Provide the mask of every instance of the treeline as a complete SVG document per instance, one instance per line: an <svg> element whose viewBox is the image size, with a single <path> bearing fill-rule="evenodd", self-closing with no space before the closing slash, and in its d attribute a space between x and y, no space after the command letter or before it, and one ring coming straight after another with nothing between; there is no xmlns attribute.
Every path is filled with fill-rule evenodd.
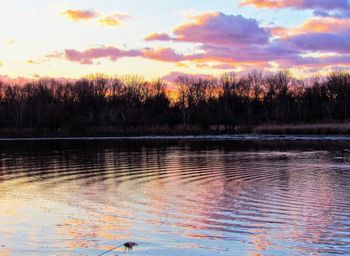
<svg viewBox="0 0 350 256"><path fill-rule="evenodd" d="M225 74L220 79L208 79L190 76L179 76L173 84L168 84L160 80L149 82L138 76L126 76L118 78L109 78L99 75L70 82L61 82L54 80L40 80L22 85L7 84L0 81L0 129L15 130L20 131L24 129L38 130L74 132L84 132L93 127L110 127L126 132L130 129L138 129L142 132L145 127L166 127L170 130L174 127L182 126L185 131L191 127L199 127L204 132L209 130L232 131L239 125L281 124L300 123L333 122L346 120L350 115L350 74L341 72L333 73L327 77L308 79L303 81L292 78L288 72L279 72L266 74L254 71L243 77L238 77L231 73Z"/></svg>

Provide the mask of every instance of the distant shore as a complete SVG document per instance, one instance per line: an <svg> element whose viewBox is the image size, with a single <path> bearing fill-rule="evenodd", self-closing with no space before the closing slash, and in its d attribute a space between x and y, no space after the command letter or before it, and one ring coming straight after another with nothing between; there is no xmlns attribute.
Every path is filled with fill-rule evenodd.
<svg viewBox="0 0 350 256"><path fill-rule="evenodd" d="M204 137L227 137L236 138L249 135L258 137L262 135L300 135L316 135L320 136L341 135L350 135L350 123L345 123L331 123L309 124L273 124L236 126L229 129L223 126L212 126L204 129L198 126L189 126L185 127L181 126L170 127L166 126L146 127L128 127L123 129L114 127L88 127L77 130L67 129L50 130L46 129L28 128L19 129L13 128L0 129L0 139L17 138L80 138L84 137L109 138L131 138L146 137L155 138L160 137L169 138Z"/></svg>

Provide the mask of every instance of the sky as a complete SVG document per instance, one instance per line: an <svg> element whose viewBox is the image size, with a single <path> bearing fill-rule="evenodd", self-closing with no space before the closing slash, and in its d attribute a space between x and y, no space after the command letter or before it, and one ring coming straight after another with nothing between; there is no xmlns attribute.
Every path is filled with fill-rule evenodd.
<svg viewBox="0 0 350 256"><path fill-rule="evenodd" d="M61 78L77 78L96 73L103 73L108 75L137 74L149 79L184 73L217 75L227 72L244 73L254 69L268 71L289 70L296 76L302 77L331 72L335 70L350 70L350 0L179 0L175 1L155 0L78 0L64 1L42 0L0 0L0 76L15 78L19 77L34 78L46 77Z"/></svg>

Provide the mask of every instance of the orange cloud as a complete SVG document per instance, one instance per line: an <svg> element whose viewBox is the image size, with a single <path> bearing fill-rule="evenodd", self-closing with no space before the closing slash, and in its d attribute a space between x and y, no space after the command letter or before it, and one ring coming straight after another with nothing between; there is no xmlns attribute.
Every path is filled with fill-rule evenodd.
<svg viewBox="0 0 350 256"><path fill-rule="evenodd" d="M40 62L32 59L30 59L26 61L28 62L26 63L31 64L40 64Z"/></svg>
<svg viewBox="0 0 350 256"><path fill-rule="evenodd" d="M331 17L325 17L321 18L319 17L317 18L313 18L305 22L299 29L300 32L317 32L321 33L330 32L343 32L350 31L350 19L342 19Z"/></svg>
<svg viewBox="0 0 350 256"><path fill-rule="evenodd" d="M131 17L130 15L126 14L121 14L117 13L110 15L104 15L93 10L66 10L63 14L63 15L76 22L89 20L96 20L100 26L108 27L112 27L117 26L121 24L123 20L130 19ZM99 18L98 20L96 19Z"/></svg>
<svg viewBox="0 0 350 256"><path fill-rule="evenodd" d="M79 21L90 20L95 18L99 16L99 14L92 10L74 10L70 9L63 12L63 15L74 21L78 22Z"/></svg>
<svg viewBox="0 0 350 256"><path fill-rule="evenodd" d="M48 59L56 59L64 57L64 53L61 51L56 51L52 52L48 54L45 55L45 58Z"/></svg>
<svg viewBox="0 0 350 256"><path fill-rule="evenodd" d="M176 66L180 68L189 68L189 65L187 65L181 62L177 62L179 63L176 63Z"/></svg>
<svg viewBox="0 0 350 256"><path fill-rule="evenodd" d="M280 37L286 37L294 35L302 34L307 33L339 33L350 32L350 19L345 19L333 17L314 17L304 22L301 26L295 28L273 27L269 29L272 35Z"/></svg>
<svg viewBox="0 0 350 256"><path fill-rule="evenodd" d="M99 20L98 23L102 26L106 26L110 27L117 26L121 24L123 20L130 19L131 17L130 15L126 14L116 14L108 16L107 16Z"/></svg>
<svg viewBox="0 0 350 256"><path fill-rule="evenodd" d="M116 26L120 25L120 20L110 16L104 18L99 20L99 24L102 26Z"/></svg>
<svg viewBox="0 0 350 256"><path fill-rule="evenodd" d="M286 7L286 5L285 1L264 0L243 0L240 6L243 6L252 5L257 8L281 8Z"/></svg>
<svg viewBox="0 0 350 256"><path fill-rule="evenodd" d="M144 38L147 41L152 41L156 40L161 41L167 41L171 40L171 38L168 34L164 33L152 33L148 35Z"/></svg>

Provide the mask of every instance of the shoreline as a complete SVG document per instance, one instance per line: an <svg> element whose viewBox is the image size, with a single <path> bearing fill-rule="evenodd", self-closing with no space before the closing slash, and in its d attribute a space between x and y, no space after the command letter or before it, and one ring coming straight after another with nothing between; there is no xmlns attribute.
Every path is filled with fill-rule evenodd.
<svg viewBox="0 0 350 256"><path fill-rule="evenodd" d="M4 128L0 128L0 139L31 138L37 139L48 138L102 138L123 138L156 137L168 137L172 138L181 137L219 137L228 136L232 137L247 136L321 136L325 137L334 136L350 136L350 120L340 123L334 123L330 122L322 123L279 124L242 125L238 125L230 127L225 127L224 125L204 127L193 125L186 126L180 125L171 127L167 126L139 126L135 127L131 126L126 127L102 126L92 126L81 129L75 129L66 127L52 130L44 128L26 128L18 129L14 127Z"/></svg>
<svg viewBox="0 0 350 256"><path fill-rule="evenodd" d="M63 130L51 131L44 129L25 128L21 130L11 129L0 129L0 143L25 142L79 142L99 141L106 142L132 142L136 143L149 142L215 142L228 143L232 142L239 143L263 143L263 144L276 142L283 143L291 142L304 144L308 142L320 143L324 142L331 143L342 142L346 144L350 143L350 122L338 123L331 123L302 124L269 124L249 126L243 125L238 125L234 127L229 131L225 131L223 126L219 127L221 129L213 129L218 127L210 127L206 130L196 126L178 126L171 128L166 126L144 127L129 127L122 129L115 127L88 127L84 130L78 131Z"/></svg>
<svg viewBox="0 0 350 256"><path fill-rule="evenodd" d="M8 142L53 141L179 141L218 142L246 142L262 142L285 141L300 141L305 142L309 141L322 142L330 141L334 142L339 141L346 141L350 142L350 135L304 135L298 134L292 135L286 134L282 135L264 134L251 134L231 135L227 134L225 135L183 135L165 136L161 135L157 136L152 135L146 136L83 136L61 137L18 137L0 138L0 142Z"/></svg>

